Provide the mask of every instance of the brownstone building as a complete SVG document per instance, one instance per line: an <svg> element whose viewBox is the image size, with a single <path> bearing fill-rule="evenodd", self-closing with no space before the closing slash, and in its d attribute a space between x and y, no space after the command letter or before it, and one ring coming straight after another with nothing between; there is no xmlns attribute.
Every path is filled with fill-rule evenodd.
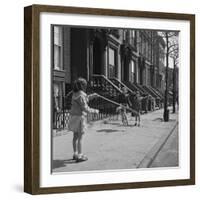
<svg viewBox="0 0 200 200"><path fill-rule="evenodd" d="M121 92L122 87L127 87L129 92L139 91L142 95L146 94L150 96L154 105L149 107L150 110L159 104L163 98L164 86L164 78L165 74L163 72L165 54L164 56L165 43L163 39L159 36L157 31L143 30L96 28L91 28L67 26L61 26L57 25L52 27L52 77L53 83L52 92L54 112L65 109L66 97L70 92L73 81L79 77L84 77L88 82L91 89L110 99L117 101L117 97Z"/></svg>

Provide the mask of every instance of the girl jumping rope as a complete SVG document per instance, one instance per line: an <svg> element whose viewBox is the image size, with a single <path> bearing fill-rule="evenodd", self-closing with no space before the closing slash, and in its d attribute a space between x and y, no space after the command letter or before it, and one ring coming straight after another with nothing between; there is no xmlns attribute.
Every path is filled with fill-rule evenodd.
<svg viewBox="0 0 200 200"><path fill-rule="evenodd" d="M135 126L140 126L141 116L140 118L141 106L141 101L147 99L148 96L142 97L139 92L138 90L136 93L137 94L132 94L130 97L131 106L130 107L136 111L136 113L132 113L132 116L135 116Z"/></svg>
<svg viewBox="0 0 200 200"><path fill-rule="evenodd" d="M86 92L87 84L86 80L82 78L78 78L74 83L73 87L72 104L70 112L69 128L73 133L73 142L72 140L74 154L73 155L73 159L79 162L88 160L88 159L82 152L82 140L86 129L87 113L94 113L98 114L100 110L90 108L88 105L88 100L96 97L99 96L95 93L91 95L87 96Z"/></svg>

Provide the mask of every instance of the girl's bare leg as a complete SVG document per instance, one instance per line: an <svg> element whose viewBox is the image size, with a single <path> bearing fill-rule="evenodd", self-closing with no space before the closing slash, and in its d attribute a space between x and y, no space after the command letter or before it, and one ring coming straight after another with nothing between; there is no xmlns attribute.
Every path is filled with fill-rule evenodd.
<svg viewBox="0 0 200 200"><path fill-rule="evenodd" d="M79 132L78 139L78 154L81 155L82 153L82 137L83 139L82 135L84 134L80 133Z"/></svg>
<svg viewBox="0 0 200 200"><path fill-rule="evenodd" d="M135 127L137 124L137 114L135 117Z"/></svg>
<svg viewBox="0 0 200 200"><path fill-rule="evenodd" d="M88 160L88 158L84 155L82 153L82 147L83 133L79 133L78 138L78 156L76 160L78 162L80 162Z"/></svg>
<svg viewBox="0 0 200 200"><path fill-rule="evenodd" d="M78 133L74 133L73 138L73 147L74 155L76 155L78 150L77 148L78 142Z"/></svg>
<svg viewBox="0 0 200 200"><path fill-rule="evenodd" d="M140 112L138 115L138 126L140 126Z"/></svg>

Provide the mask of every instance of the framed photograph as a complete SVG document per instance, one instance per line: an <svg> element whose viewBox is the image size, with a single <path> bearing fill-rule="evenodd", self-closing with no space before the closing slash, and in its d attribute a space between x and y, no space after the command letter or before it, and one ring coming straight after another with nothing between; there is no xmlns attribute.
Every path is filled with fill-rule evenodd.
<svg viewBox="0 0 200 200"><path fill-rule="evenodd" d="M24 171L24 191L31 194L58 193L154 187L185 185L195 184L195 16L191 14L137 11L39 5L34 5L24 8Z"/></svg>

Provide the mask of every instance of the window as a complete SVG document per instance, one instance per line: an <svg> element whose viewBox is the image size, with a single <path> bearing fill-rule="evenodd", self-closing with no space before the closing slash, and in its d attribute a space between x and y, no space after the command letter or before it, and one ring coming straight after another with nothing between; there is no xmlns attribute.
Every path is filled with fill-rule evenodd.
<svg viewBox="0 0 200 200"><path fill-rule="evenodd" d="M132 30L131 33L131 42L132 46L136 49L137 47L137 43L136 34L136 30Z"/></svg>
<svg viewBox="0 0 200 200"><path fill-rule="evenodd" d="M54 69L58 70L62 70L63 69L62 58L63 60L62 51L62 27L56 26L54 28Z"/></svg>
<svg viewBox="0 0 200 200"><path fill-rule="evenodd" d="M147 60L148 58L148 48L149 50L148 45L148 39L146 39L145 42L145 56Z"/></svg>
<svg viewBox="0 0 200 200"><path fill-rule="evenodd" d="M142 55L142 44L143 40L142 42L142 36L140 31L139 38L139 51Z"/></svg>
<svg viewBox="0 0 200 200"><path fill-rule="evenodd" d="M109 78L116 77L116 61L115 63L116 58L114 57L116 57L116 53L114 49L110 48L109 49L109 64L108 69L109 67L108 72L108 76Z"/></svg>
<svg viewBox="0 0 200 200"><path fill-rule="evenodd" d="M123 41L126 41L126 32L128 31L124 30L123 31Z"/></svg>
<svg viewBox="0 0 200 200"><path fill-rule="evenodd" d="M132 59L130 66L130 71L129 75L130 73L129 77L129 81L133 83L134 81L135 83L135 63Z"/></svg>
<svg viewBox="0 0 200 200"><path fill-rule="evenodd" d="M149 40L148 43L148 60L151 61L151 44Z"/></svg>
<svg viewBox="0 0 200 200"><path fill-rule="evenodd" d="M142 54L145 58L146 56L146 41L144 37L142 37Z"/></svg>
<svg viewBox="0 0 200 200"><path fill-rule="evenodd" d="M114 66L115 64L115 53L114 49L110 48L109 49L109 65L110 65Z"/></svg>

